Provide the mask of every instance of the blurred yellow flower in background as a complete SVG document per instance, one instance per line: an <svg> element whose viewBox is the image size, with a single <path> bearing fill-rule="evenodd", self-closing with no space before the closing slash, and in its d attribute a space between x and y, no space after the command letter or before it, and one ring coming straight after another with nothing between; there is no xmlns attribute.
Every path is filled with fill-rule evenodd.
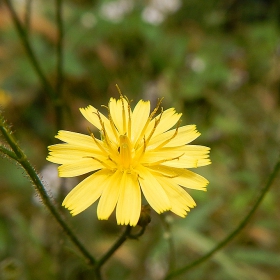
<svg viewBox="0 0 280 280"><path fill-rule="evenodd" d="M98 140L89 129L89 135L81 134L62 130L58 132L56 138L67 143L49 146L49 153L47 160L61 165L58 169L60 177L71 177L93 172L70 192L63 201L63 206L70 210L72 215L76 215L83 211L100 198L97 210L97 215L100 220L107 220L116 207L116 218L118 224L136 226L139 219L141 210L141 189L145 198L152 208L158 213L170 210L181 217L185 217L188 211L196 205L193 199L183 188L188 188L200 190L205 190L208 182L205 178L187 169L210 164L209 154L210 148L203 146L188 144L200 135L195 125L179 126L181 114L176 113L174 107L167 110L160 109L161 99L151 113L149 101L140 100L132 111L130 101L122 94L118 100L111 98L108 105L108 118L92 106L79 109L84 117L101 132L101 136Z"/></svg>

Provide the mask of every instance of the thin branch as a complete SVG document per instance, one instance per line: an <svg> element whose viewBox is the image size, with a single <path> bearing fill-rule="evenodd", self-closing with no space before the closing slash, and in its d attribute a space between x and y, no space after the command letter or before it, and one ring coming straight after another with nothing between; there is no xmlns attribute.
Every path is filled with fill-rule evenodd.
<svg viewBox="0 0 280 280"><path fill-rule="evenodd" d="M145 226L141 226L141 230L140 228L139 232L133 233L130 231L134 228L128 225L125 230L122 234L116 241L112 246L96 263L94 267L96 280L100 280L102 279L100 271L103 265L116 251L127 239L137 239L144 234L146 228L146 224Z"/></svg>
<svg viewBox="0 0 280 280"><path fill-rule="evenodd" d="M12 159L17 160L17 157L14 152L13 152L5 147L1 145L0 146L0 152L8 156Z"/></svg>
<svg viewBox="0 0 280 280"><path fill-rule="evenodd" d="M32 0L26 0L25 15L24 21L25 25L26 35L27 37L30 29L31 23L31 12L32 4Z"/></svg>
<svg viewBox="0 0 280 280"><path fill-rule="evenodd" d="M88 264L94 265L96 261L95 260L76 236L64 220L52 201L48 195L43 184L38 175L33 167L29 162L26 156L21 149L14 138L9 130L5 125L1 116L0 117L0 130L8 143L11 147L15 155L16 159L19 163L24 169L29 176L35 187L35 188L39 193L41 197L43 202L70 239L85 258ZM1 149L9 155L6 150Z"/></svg>
<svg viewBox="0 0 280 280"><path fill-rule="evenodd" d="M57 0L55 1L56 9L56 21L58 33L58 39L56 47L57 62L56 73L57 78L56 79L56 90L57 98L61 100L62 100L63 80L64 80L63 73L63 41L64 37L63 26L63 18L62 20L63 15L62 4L62 0ZM61 108L60 106L56 109L60 111L58 113L57 111L57 116L61 116L60 117L56 119L57 123L57 128L62 128L63 126L63 120Z"/></svg>
<svg viewBox="0 0 280 280"><path fill-rule="evenodd" d="M161 216L161 221L165 230L164 234L166 235L165 237L167 241L169 249L169 257L168 255L169 261L169 267L167 271L169 272L174 270L176 266L175 247L175 246L172 234L171 229L170 221L168 221L168 216Z"/></svg>
<svg viewBox="0 0 280 280"><path fill-rule="evenodd" d="M165 280L170 279L183 273L191 269L207 260L215 253L224 247L234 238L238 235L241 231L249 222L255 212L261 203L266 194L272 185L280 169L280 157L279 157L277 162L275 165L273 170L271 174L269 175L268 180L265 186L262 190L260 194L255 203L250 210L243 220L240 223L227 237L218 244L210 251L204 255L200 258L185 266L177 270L170 273L166 276Z"/></svg>
<svg viewBox="0 0 280 280"><path fill-rule="evenodd" d="M63 30L62 9L62 0L55 0L56 20L58 38L56 46L56 55L57 59L56 70L56 92L59 97L62 97L63 75ZM65 182L65 177L61 182L58 188L58 195L59 201L62 201L63 191L62 192L63 186L62 188L64 180ZM57 128L61 128L63 125L63 121L62 116L61 114L61 118L56 120L57 124Z"/></svg>
<svg viewBox="0 0 280 280"><path fill-rule="evenodd" d="M137 239L144 234L144 233L146 229L146 224L145 226L141 226L141 229L138 231L140 232L134 233L129 232L128 234L128 238L131 239Z"/></svg>
<svg viewBox="0 0 280 280"><path fill-rule="evenodd" d="M31 46L28 40L28 38L25 30L22 25L16 12L10 0L4 0L10 12L13 21L17 31L23 44L29 58L44 87L44 89L48 92L50 96L54 99L56 95L52 87L46 78L42 70Z"/></svg>
<svg viewBox="0 0 280 280"><path fill-rule="evenodd" d="M58 130L63 127L62 126L61 124L62 120L62 111L63 105L62 101L57 93L53 88L49 81L47 79L37 59L28 39L28 36L26 31L21 22L10 0L4 0L10 12L13 22L18 33L22 43L26 51L27 55L39 78L42 84L44 89L48 94L50 98L52 101L54 107L56 119L56 130Z"/></svg>
<svg viewBox="0 0 280 280"><path fill-rule="evenodd" d="M62 0L56 0L56 20L58 32L58 40L56 48L57 58L57 74L56 91L59 96L63 95L62 94L63 84L64 77L63 76L63 41L64 37L63 24L63 15L62 4Z"/></svg>
<svg viewBox="0 0 280 280"><path fill-rule="evenodd" d="M101 267L114 253L127 239L129 234L130 234L132 227L128 225L125 230L115 243L112 246L103 256L100 260L97 261L95 266L94 268L97 273L100 274L100 269Z"/></svg>

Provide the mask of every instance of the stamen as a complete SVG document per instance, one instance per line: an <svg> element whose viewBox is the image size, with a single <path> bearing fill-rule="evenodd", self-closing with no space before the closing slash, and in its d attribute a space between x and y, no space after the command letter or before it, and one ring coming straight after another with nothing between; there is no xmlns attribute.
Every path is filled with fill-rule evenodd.
<svg viewBox="0 0 280 280"><path fill-rule="evenodd" d="M145 153L147 145L146 144L145 135L143 138L143 155Z"/></svg>
<svg viewBox="0 0 280 280"><path fill-rule="evenodd" d="M154 168L153 167L151 168L152 172L158 174L158 175L163 176L169 178L174 178L179 177L184 174L184 169L180 168L172 168L162 165L161 165Z"/></svg>
<svg viewBox="0 0 280 280"><path fill-rule="evenodd" d="M117 142L119 139L119 137L118 132L114 123L112 117L110 113L109 107L104 105L102 106L106 108L107 108L108 112L108 116L112 130L114 134L114 137L115 135Z"/></svg>
<svg viewBox="0 0 280 280"><path fill-rule="evenodd" d="M121 90L120 89L117 83L116 85L115 85L118 91L120 96L122 96Z"/></svg>
<svg viewBox="0 0 280 280"><path fill-rule="evenodd" d="M168 175L163 173L159 171L157 171L153 169L153 173L157 173L158 175L163 176L167 178L174 178L178 177L184 172L180 172L181 174L172 175Z"/></svg>
<svg viewBox="0 0 280 280"><path fill-rule="evenodd" d="M128 129L127 134L129 139L131 139L131 109L130 102L127 98L128 106Z"/></svg>
<svg viewBox="0 0 280 280"><path fill-rule="evenodd" d="M166 140L155 148L153 149L155 150L161 148L167 144L173 139L177 136L179 127L180 127L181 121L180 119L177 123L175 132L174 133L170 138Z"/></svg>
<svg viewBox="0 0 280 280"><path fill-rule="evenodd" d="M131 160L132 160L131 149L131 144L129 138L125 135L120 135L120 159L122 166L126 169L130 168Z"/></svg>
<svg viewBox="0 0 280 280"><path fill-rule="evenodd" d="M122 132L123 134L127 132L126 128L126 124L125 111L124 100L122 99L125 99L121 92L121 91L118 85L116 84L117 89L120 95L121 103L122 101L122 111L123 127L123 132Z"/></svg>
<svg viewBox="0 0 280 280"><path fill-rule="evenodd" d="M163 108L161 108L161 112L158 118L155 118L155 123L153 128L151 132L146 141L148 143L154 133L156 129L156 128L160 122L163 112Z"/></svg>
<svg viewBox="0 0 280 280"><path fill-rule="evenodd" d="M98 116L98 117L102 130L104 136L105 138L105 131L104 122L103 122L99 111L97 110L98 111L94 113Z"/></svg>
<svg viewBox="0 0 280 280"><path fill-rule="evenodd" d="M134 161L137 165L137 161L138 163L142 157L143 156L144 156L146 149L147 145L146 144L145 135L143 138L143 145L141 146L142 150L140 152L138 149L137 154L134 158Z"/></svg>
<svg viewBox="0 0 280 280"><path fill-rule="evenodd" d="M122 114L123 128L123 134L127 132L126 125L126 119L125 110L124 99L122 95L121 94L122 109Z"/></svg>
<svg viewBox="0 0 280 280"><path fill-rule="evenodd" d="M156 113L159 108L161 103L162 103L163 97L159 99L158 100L157 105L156 106L152 113L150 114L149 119L151 120Z"/></svg>
<svg viewBox="0 0 280 280"><path fill-rule="evenodd" d="M90 135L93 139L96 144L100 150L104 152L107 156L108 155L108 151L105 150L103 146L102 148L102 146L95 137L93 133L91 132L90 128L87 128Z"/></svg>
<svg viewBox="0 0 280 280"><path fill-rule="evenodd" d="M139 143L143 137L148 126L151 121L159 108L161 103L163 99L163 98L159 99L158 100L157 105L148 118L145 125L142 130L135 144L135 148L136 147L140 144Z"/></svg>
<svg viewBox="0 0 280 280"><path fill-rule="evenodd" d="M158 165L165 162L175 160L180 160L178 159L184 155L184 152L182 155L172 158L168 159L164 159L156 162L151 163L147 163L144 165L148 166L151 166Z"/></svg>
<svg viewBox="0 0 280 280"><path fill-rule="evenodd" d="M117 165L116 161L113 160L109 154L108 159L111 161L117 166Z"/></svg>
<svg viewBox="0 0 280 280"><path fill-rule="evenodd" d="M174 175L174 176L162 174L159 175L166 177L167 178L175 178L180 176L178 175Z"/></svg>
<svg viewBox="0 0 280 280"><path fill-rule="evenodd" d="M115 151L112 147L111 142L108 136L105 128L104 123L101 118L101 116L98 110L96 113L99 119L101 126L102 130L101 130L103 134L104 140L107 146L113 154Z"/></svg>
<svg viewBox="0 0 280 280"><path fill-rule="evenodd" d="M102 164L105 168L112 170L114 169L108 165L104 162L100 160L97 158L89 156L85 156L85 157L82 158L90 158L97 161Z"/></svg>

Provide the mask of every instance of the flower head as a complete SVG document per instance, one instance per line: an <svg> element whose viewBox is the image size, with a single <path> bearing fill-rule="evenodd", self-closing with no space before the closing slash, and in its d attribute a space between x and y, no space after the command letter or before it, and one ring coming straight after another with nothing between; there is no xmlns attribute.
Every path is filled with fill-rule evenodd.
<svg viewBox="0 0 280 280"><path fill-rule="evenodd" d="M90 130L88 135L61 130L55 137L66 143L49 146L49 155L47 159L53 163L62 164L58 167L59 177L71 177L93 172L89 176L77 185L66 197L63 202L63 206L70 210L72 215L76 215L83 211L99 199L97 215L100 220L107 220L116 207L117 224L135 226L138 222L141 210L141 191L149 204L158 214L169 210L184 218L188 211L196 205L194 201L184 188L188 188L200 190L205 190L208 182L205 178L187 169L210 164L208 147L188 144L200 135L195 125L188 125L179 127L181 114L176 113L174 107L164 111L160 106L161 99L154 110L150 113L150 102L140 100L132 111L130 103L126 97L121 95L118 100L111 98L108 105L108 118L92 106L79 109L84 117L99 130L101 135L100 139L96 138Z"/></svg>

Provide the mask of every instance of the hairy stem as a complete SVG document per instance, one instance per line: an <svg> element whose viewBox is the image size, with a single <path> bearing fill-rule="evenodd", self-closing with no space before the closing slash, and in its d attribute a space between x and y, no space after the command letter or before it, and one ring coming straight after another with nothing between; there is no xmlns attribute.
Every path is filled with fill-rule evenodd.
<svg viewBox="0 0 280 280"><path fill-rule="evenodd" d="M29 162L26 156L21 149L14 138L9 130L4 124L2 117L0 117L0 130L8 143L12 149L14 153L14 155L11 154L11 152L3 147L1 147L1 151L17 161L24 169L29 176L35 187L35 188L39 193L45 206L46 206L67 235L84 257L89 265L94 265L96 261L86 249L73 232L64 220L52 201L48 195L43 184L38 175L33 167Z"/></svg>
<svg viewBox="0 0 280 280"><path fill-rule="evenodd" d="M0 146L0 152L8 156L12 159L17 160L17 157L14 152L13 152L5 147L1 145Z"/></svg>

